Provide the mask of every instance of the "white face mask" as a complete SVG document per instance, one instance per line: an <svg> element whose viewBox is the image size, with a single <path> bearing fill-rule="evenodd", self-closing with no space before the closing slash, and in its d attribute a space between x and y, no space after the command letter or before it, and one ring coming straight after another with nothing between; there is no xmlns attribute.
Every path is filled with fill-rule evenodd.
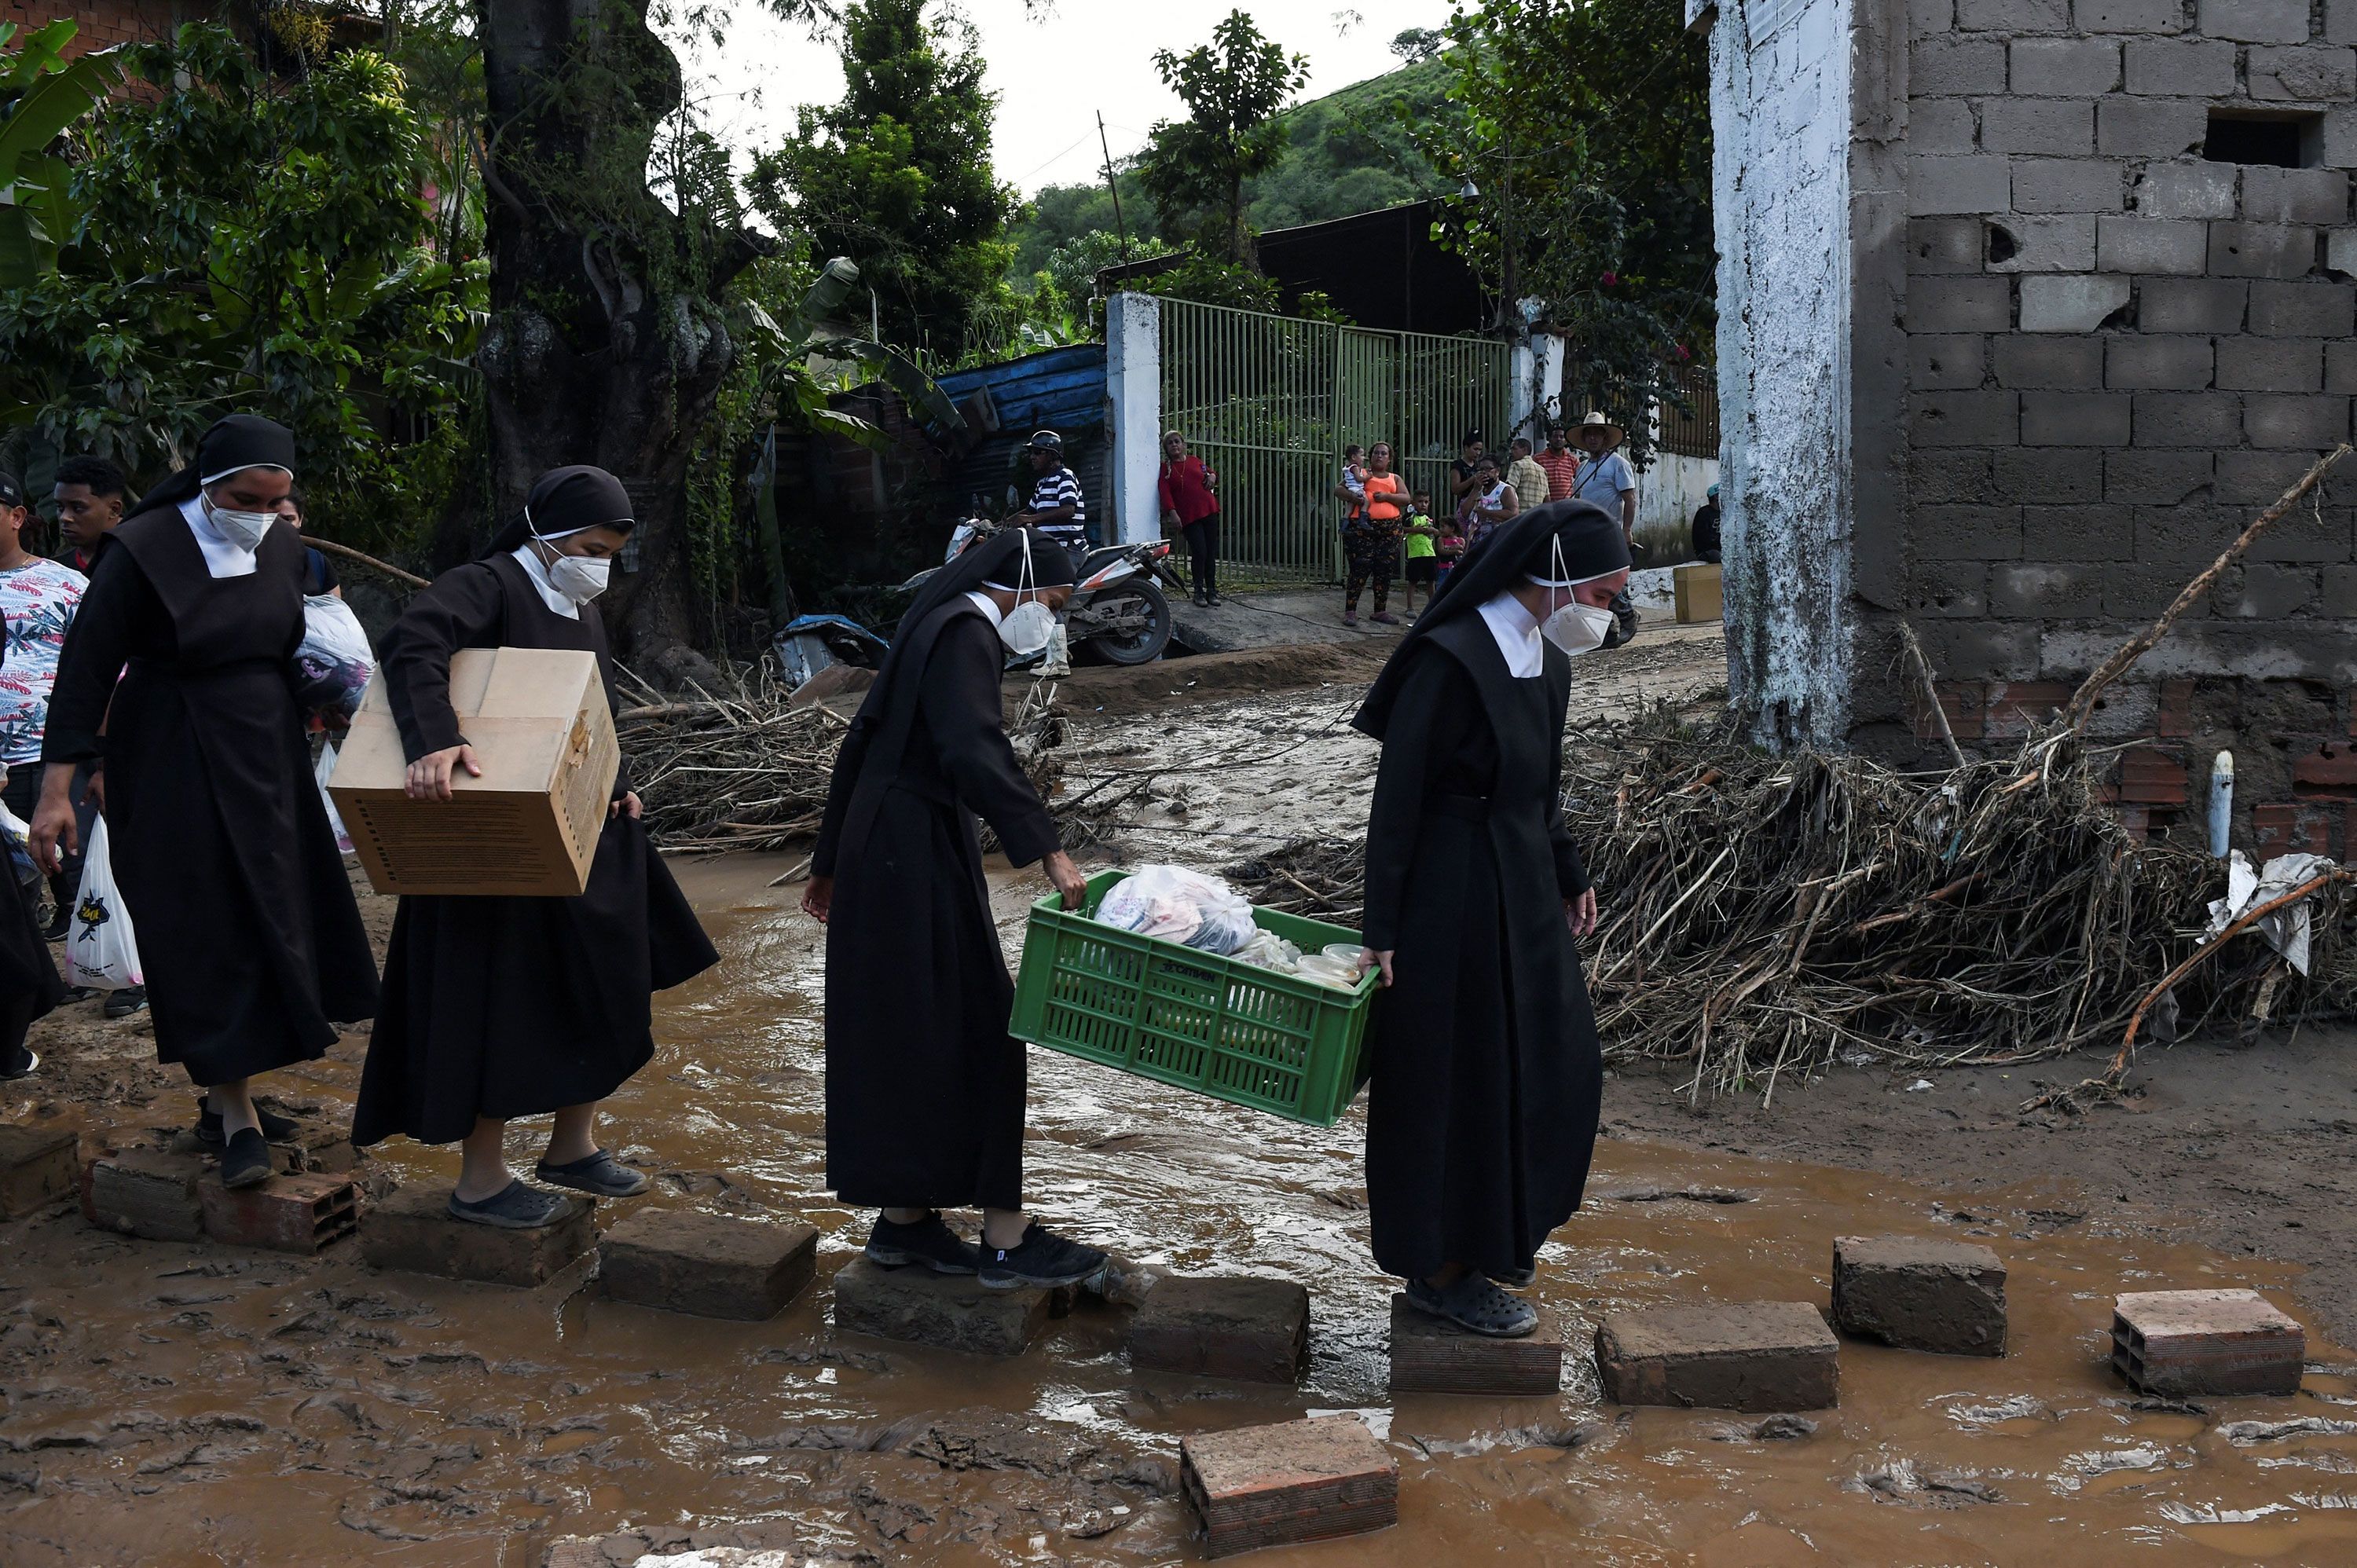
<svg viewBox="0 0 2357 1568"><path fill-rule="evenodd" d="M208 494L203 497L203 510L208 520L236 548L248 553L254 552L273 523L278 520L275 511L253 512L229 510L216 506Z"/></svg>
<svg viewBox="0 0 2357 1568"><path fill-rule="evenodd" d="M1582 604L1575 598L1547 616L1540 626L1541 636L1567 655L1576 656L1599 649L1617 621L1611 609ZM1577 586L1569 583L1559 538L1555 542L1552 565L1553 582L1540 582L1540 585L1553 587Z"/></svg>
<svg viewBox="0 0 2357 1568"><path fill-rule="evenodd" d="M1027 532L1022 538L1024 554L1022 570L1016 589L1020 602L999 621L998 635L1009 652L1018 657L1028 657L1045 650L1056 628L1055 613L1036 596L1036 580L1031 570L1030 548ZM1028 592L1035 596L1021 598Z"/></svg>
<svg viewBox="0 0 2357 1568"><path fill-rule="evenodd" d="M552 554L542 562L552 587L562 596L578 607L605 592L609 584L611 558L570 555L562 553L549 537L540 535L532 522L528 507L524 512L525 523L533 539L549 549Z"/></svg>

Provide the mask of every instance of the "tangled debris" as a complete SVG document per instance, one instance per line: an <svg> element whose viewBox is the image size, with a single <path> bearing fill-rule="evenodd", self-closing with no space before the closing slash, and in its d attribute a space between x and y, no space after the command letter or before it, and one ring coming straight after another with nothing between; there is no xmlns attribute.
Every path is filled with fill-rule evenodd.
<svg viewBox="0 0 2357 1568"><path fill-rule="evenodd" d="M651 831L664 854L782 850L816 833L823 814L835 755L850 721L820 703L793 704L773 661L766 659L740 677L737 691L720 697L698 688L695 701L665 700L650 689L650 702L617 714L618 736ZM1097 842L1126 797L1098 788L1064 800L1062 753L1070 726L1052 683L1039 682L1006 721L1017 763L1059 821L1068 849ZM996 847L985 825L985 848Z"/></svg>
<svg viewBox="0 0 2357 1568"><path fill-rule="evenodd" d="M1902 774L1864 757L1808 752L1777 757L1741 744L1724 725L1688 725L1666 709L1623 726L1573 734L1565 752L1566 819L1604 899L1604 921L1589 950L1588 983L1609 1057L1692 1060L1695 1088L1772 1090L1783 1071L1812 1072L1837 1057L1918 1067L2025 1062L2122 1036L2172 974L2179 1028L2212 1015L2262 1020L2357 1007L2357 971L2342 882L2319 887L2318 953L2306 979L2259 941L2196 965L2207 903L2223 889L2218 864L2184 846L2136 841L2120 824L2100 785L2109 749L2081 746L2067 726L2035 740L2020 756L1928 774ZM1358 918L1363 896L1363 843L1307 839L1229 871L1258 904L1347 921Z"/></svg>

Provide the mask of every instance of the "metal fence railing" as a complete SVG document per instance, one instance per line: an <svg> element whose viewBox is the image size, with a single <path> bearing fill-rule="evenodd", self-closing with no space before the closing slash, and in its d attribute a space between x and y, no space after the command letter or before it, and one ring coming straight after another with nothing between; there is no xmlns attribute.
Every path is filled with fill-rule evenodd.
<svg viewBox="0 0 2357 1568"><path fill-rule="evenodd" d="M1707 368L1689 368L1679 377L1678 385L1688 405L1684 410L1665 397L1658 405L1660 424L1657 445L1663 453L1717 460L1720 447L1720 415L1716 372Z"/></svg>
<svg viewBox="0 0 2357 1568"><path fill-rule="evenodd" d="M1333 495L1345 445L1392 441L1408 485L1445 496L1448 467L1467 430L1480 429L1494 437L1510 418L1510 355L1505 344L1490 340L1381 331L1162 298L1160 380L1164 427L1181 431L1220 481L1222 558L1248 578L1330 581L1340 574L1340 502Z"/></svg>

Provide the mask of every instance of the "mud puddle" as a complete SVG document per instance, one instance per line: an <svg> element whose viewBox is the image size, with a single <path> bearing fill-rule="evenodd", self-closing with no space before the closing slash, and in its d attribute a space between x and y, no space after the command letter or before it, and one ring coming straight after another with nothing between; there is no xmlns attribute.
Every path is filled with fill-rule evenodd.
<svg viewBox="0 0 2357 1568"><path fill-rule="evenodd" d="M1029 1186L1039 1211L1077 1232L1178 1272L1250 1272L1301 1281L1313 1294L1313 1366L1299 1391L1131 1375L1121 1352L1122 1316L1085 1305L1005 1364L831 1336L823 1283L768 1325L715 1323L612 1304L584 1278L522 1294L366 1272L348 1256L320 1262L102 1237L62 1211L0 1231L0 1561L18 1564L339 1563L538 1565L554 1537L636 1530L619 1554L708 1539L790 1548L795 1560L929 1563L1163 1563L1192 1557L1173 1482L1185 1434L1319 1411L1361 1411L1403 1466L1403 1524L1380 1537L1265 1555L1272 1563L1920 1563L2333 1562L2357 1558L2357 1359L2311 1339L2312 1371L2299 1398L2140 1408L2104 1369L2110 1297L2119 1289L2250 1283L2290 1305L2288 1268L2234 1260L2106 1223L2079 1195L2032 1183L1957 1197L1878 1176L1613 1139L1601 1145L1589 1205L1549 1245L1535 1294L1571 1327L1564 1394L1553 1400L1390 1400L1384 1390L1387 1282L1367 1264L1359 1117L1309 1130L1034 1051ZM608 1141L661 1175L651 1205L803 1214L823 1230L822 1275L852 1255L867 1218L833 1206L822 1188L819 930L766 883L790 862L738 859L683 868L726 954L720 969L662 1000L658 1061L618 1099ZM2015 1353L1986 1362L1844 1346L1841 1408L1780 1419L1603 1406L1584 1348L1599 1311L1699 1299L1826 1299L1833 1236L1875 1230L1968 1236L1996 1247L2010 1265ZM358 1056L350 1042L303 1083L331 1115L348 1109ZM447 1181L453 1157L396 1144L374 1164L406 1182ZM1033 884L998 873L994 896L1011 930Z"/></svg>

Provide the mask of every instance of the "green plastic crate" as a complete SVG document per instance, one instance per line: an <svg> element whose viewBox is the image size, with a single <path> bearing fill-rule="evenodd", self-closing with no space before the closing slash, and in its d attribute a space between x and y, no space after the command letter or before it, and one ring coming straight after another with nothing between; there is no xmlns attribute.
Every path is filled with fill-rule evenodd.
<svg viewBox="0 0 2357 1568"><path fill-rule="evenodd" d="M1092 918L1106 891L1130 873L1113 869L1090 878L1083 909L1067 911L1053 893L1033 904L1009 1032L1017 1037L1076 1057L1303 1122L1330 1126L1363 1084L1362 1039L1378 977L1371 971L1352 992L1103 925ZM1255 907L1254 922L1310 953L1336 942L1359 943L1359 933L1330 924Z"/></svg>

